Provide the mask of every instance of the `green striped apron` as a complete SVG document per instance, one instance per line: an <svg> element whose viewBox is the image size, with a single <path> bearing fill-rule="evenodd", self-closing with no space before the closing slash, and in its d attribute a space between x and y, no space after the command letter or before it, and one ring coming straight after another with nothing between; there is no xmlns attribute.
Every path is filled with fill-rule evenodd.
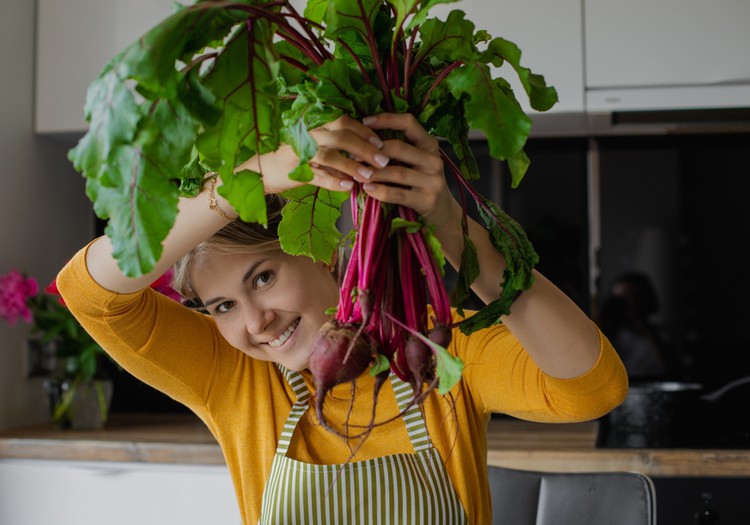
<svg viewBox="0 0 750 525"><path fill-rule="evenodd" d="M263 495L259 524L289 525L296 524L426 524L467 524L467 518L437 451L432 445L420 408L416 405L411 406L402 417L415 452L411 454L398 454L341 465L315 465L292 459L286 456L294 430L309 406L310 392L301 375L279 366L297 398L283 428ZM413 395L411 386L391 374L391 380L401 412L405 409Z"/></svg>

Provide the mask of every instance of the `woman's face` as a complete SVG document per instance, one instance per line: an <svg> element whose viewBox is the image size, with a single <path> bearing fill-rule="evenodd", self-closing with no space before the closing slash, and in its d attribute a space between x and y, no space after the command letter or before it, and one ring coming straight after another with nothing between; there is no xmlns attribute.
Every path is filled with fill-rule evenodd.
<svg viewBox="0 0 750 525"><path fill-rule="evenodd" d="M195 263L191 271L192 282L195 290L209 312L213 316L222 335L229 343L253 358L279 363L291 370L298 371L307 367L314 340L320 327L330 318L324 311L338 303L338 289L334 278L322 263L315 263L307 257L294 257L279 251L257 254L238 254L214 256Z"/></svg>

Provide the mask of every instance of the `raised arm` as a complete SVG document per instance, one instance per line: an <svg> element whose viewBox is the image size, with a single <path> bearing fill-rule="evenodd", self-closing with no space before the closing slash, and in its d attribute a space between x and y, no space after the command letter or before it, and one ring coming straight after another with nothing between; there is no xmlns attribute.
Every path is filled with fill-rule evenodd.
<svg viewBox="0 0 750 525"><path fill-rule="evenodd" d="M229 219L208 206L210 185L206 184L198 196L191 198L180 198L179 211L174 225L163 244L163 254L153 270L148 274L135 278L129 278L122 273L112 255L111 240L105 236L95 241L89 249L87 255L87 267L95 281L108 290L123 293L133 292L145 288L168 269L184 254L227 224L237 213L216 190L222 184L220 180L212 192L217 201L217 206ZM311 132L320 147L312 161L315 167L312 184L332 190L343 191L352 187L351 177L361 177L360 172L369 164L376 167L384 162L379 150L382 143L374 131L349 117L342 117L333 122ZM250 159L236 170L250 169L262 173L266 193L278 193L299 185L287 177L297 164L297 159L290 147L283 145L275 152ZM358 163L353 158L364 159Z"/></svg>

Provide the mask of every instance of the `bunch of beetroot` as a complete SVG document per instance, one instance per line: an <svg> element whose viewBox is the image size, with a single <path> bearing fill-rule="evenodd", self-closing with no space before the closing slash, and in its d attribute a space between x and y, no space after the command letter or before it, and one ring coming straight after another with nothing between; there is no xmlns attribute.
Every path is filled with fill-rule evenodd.
<svg viewBox="0 0 750 525"><path fill-rule="evenodd" d="M376 377L373 405L377 403L378 392L391 371L411 385L414 391L414 402L419 402L429 391L440 385L446 393L460 376L462 365L460 360L444 351L450 341L452 320L450 302L442 280L442 270L430 246L436 242L430 231L412 209L380 202L362 192L357 185L351 194L353 223L357 226L355 241L340 287L340 298L335 318L321 328L310 359L310 367L316 386L315 406L317 416L322 424L331 429L323 413L324 397L335 385L355 380L368 369ZM431 305L432 319L428 322L428 305ZM438 362L442 373L440 379L436 371Z"/></svg>

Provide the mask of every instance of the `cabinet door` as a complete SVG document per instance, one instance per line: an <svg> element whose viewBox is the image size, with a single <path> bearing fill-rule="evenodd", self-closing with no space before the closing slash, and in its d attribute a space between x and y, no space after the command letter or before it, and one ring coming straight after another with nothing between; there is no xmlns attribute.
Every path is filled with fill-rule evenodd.
<svg viewBox="0 0 750 525"><path fill-rule="evenodd" d="M38 0L37 13L37 33L35 129L39 133L62 132L83 133L87 128L83 110L88 86L112 57L172 12L172 0Z"/></svg>
<svg viewBox="0 0 750 525"><path fill-rule="evenodd" d="M86 91L108 60L154 25L171 13L172 0L38 0L35 130L40 133L68 133L82 134L87 128L83 113ZM481 0L464 0L457 4L438 5L431 12L436 16L444 16L452 9L463 9L476 26L487 30L494 36L502 36L518 44L523 53L522 62L536 72L545 76L546 80L558 90L560 101L551 111L582 111L584 102L583 87L581 14L580 0L510 0L498 3ZM510 80L519 100L526 110L530 111L527 99L513 71L504 65L500 73ZM298 9L306 3L301 0L293 0Z"/></svg>
<svg viewBox="0 0 750 525"><path fill-rule="evenodd" d="M750 2L745 0L629 0L584 0L587 110L679 108L750 106L750 61L746 58L750 45Z"/></svg>
<svg viewBox="0 0 750 525"><path fill-rule="evenodd" d="M582 111L584 107L583 72L583 52L581 18L581 0L506 0L499 2L484 0L463 0L457 3L443 4L431 8L431 15L443 18L450 11L456 9L464 11L467 19L471 20L480 29L485 29L494 37L503 37L517 44L522 52L522 64L544 77L548 85L552 85L558 90L559 102L549 112L567 112ZM531 111L528 100L512 68L504 64L499 73L510 81L517 98L526 111Z"/></svg>
<svg viewBox="0 0 750 525"><path fill-rule="evenodd" d="M45 524L72 525L161 525L166 524L197 525L214 524L241 525L241 520L229 473L226 467L210 465L166 465L124 463L29 460L0 460L0 523L11 525L34 525Z"/></svg>

